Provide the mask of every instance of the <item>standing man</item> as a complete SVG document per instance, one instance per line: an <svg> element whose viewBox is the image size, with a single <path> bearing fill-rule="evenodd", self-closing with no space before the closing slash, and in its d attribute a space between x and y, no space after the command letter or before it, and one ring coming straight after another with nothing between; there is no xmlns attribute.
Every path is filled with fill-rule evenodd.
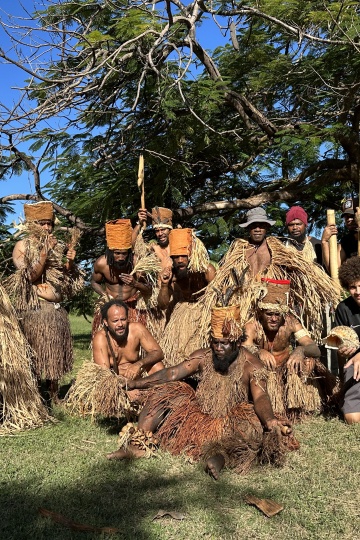
<svg viewBox="0 0 360 540"><path fill-rule="evenodd" d="M351 198L345 201L342 206L342 216L344 219L344 223L349 232L343 237L338 245L338 268L349 258L358 255L358 227L355 215L358 213L359 200ZM324 264L328 271L330 271L330 256L329 241L330 237L338 232L336 225L327 225L324 229L321 241L322 245L323 257Z"/></svg>
<svg viewBox="0 0 360 540"><path fill-rule="evenodd" d="M169 208L155 206L152 210L151 216L152 218L152 226L155 232L156 239L156 243L150 241L150 246L160 260L163 270L172 266L172 261L170 257L169 237L170 233L173 228L172 221L172 212ZM146 226L147 218L148 214L146 209L140 209L138 213L138 222L134 228L133 232L132 241L134 247L137 236L144 225Z"/></svg>
<svg viewBox="0 0 360 540"><path fill-rule="evenodd" d="M213 265L209 262L209 258L205 247L202 243L195 235L192 229L187 228L185 229L176 229L172 230L169 236L170 253L173 263L173 269L168 267L160 273L161 285L158 297L158 305L161 309L165 309L169 306L171 299L173 305L179 302L196 302L200 296L196 294L206 287L214 278L216 271Z"/></svg>
<svg viewBox="0 0 360 540"><path fill-rule="evenodd" d="M322 261L321 245L321 241L308 235L307 236L308 215L302 207L298 206L292 206L286 214L286 225L289 237L285 242L286 247L289 247L297 250L310 262L318 262L320 265Z"/></svg>
<svg viewBox="0 0 360 540"><path fill-rule="evenodd" d="M137 308L137 301L141 294L145 298L149 297L151 293L151 287L142 276L132 275L131 273L134 267L134 260L132 250L132 232L131 221L128 219L117 219L119 220L109 221L105 225L107 248L105 254L99 257L96 261L94 265L91 283L92 289L102 297L96 305L93 323L92 335L94 336L101 324L101 317L100 308L107 301L114 298L124 301L127 305L129 309L129 319L131 322L140 321L145 323L145 318Z"/></svg>
<svg viewBox="0 0 360 540"><path fill-rule="evenodd" d="M250 267L252 276L261 276L266 268L270 265L271 255L267 244L266 237L268 231L270 227L276 223L268 218L264 209L259 206L248 211L246 215L246 222L242 224L239 224L239 226L248 230L248 245L246 249L245 255L247 263Z"/></svg>
<svg viewBox="0 0 360 540"><path fill-rule="evenodd" d="M24 205L25 225L22 231L25 237L17 242L13 251L13 261L17 271L7 282L9 293L13 297L23 331L30 345L35 352L33 367L37 380L46 379L51 399L56 399L58 390L58 380L72 369L73 361L72 340L67 312L61 305L62 300L81 289L83 282L76 274L74 262L76 253L73 247L68 247L56 239L53 233L54 225L54 210L51 202L40 202L40 203Z"/></svg>

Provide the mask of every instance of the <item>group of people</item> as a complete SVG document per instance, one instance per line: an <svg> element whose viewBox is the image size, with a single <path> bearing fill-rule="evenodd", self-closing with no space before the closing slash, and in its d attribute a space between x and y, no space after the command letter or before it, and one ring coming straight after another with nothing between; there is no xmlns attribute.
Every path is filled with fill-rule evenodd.
<svg viewBox="0 0 360 540"><path fill-rule="evenodd" d="M329 264L327 245L330 236L338 232L333 226L326 227L320 242L307 235L308 216L303 208L294 205L286 214L286 238L269 236L270 227L275 224L261 207L250 209L246 215L247 240L237 239L217 267L212 263L204 245L190 228L173 228L171 209L153 207L151 214L143 207L138 212L138 224L133 228L129 219L119 219L105 223L107 250L94 264L90 285L99 296L94 315L92 338L92 361L83 365L65 401L71 411L96 413L130 420L138 416L137 427L132 422L120 432L120 449L108 455L109 460L145 456L158 445L175 454L184 452L195 459L203 459L206 471L216 480L225 465L243 473L254 463L282 463L286 452L299 448L290 423L310 413L336 409L342 399L345 421L360 422L360 258L339 248L340 282L349 292L350 297L339 303L341 290L318 263ZM50 202L25 205L26 225L12 255L17 270L6 285L17 311L22 329L33 351L32 364L36 379L46 379L51 397L56 400L58 379L72 368L71 338L67 314L60 303L83 286L81 273L74 262L76 241L63 244L54 236L54 210ZM342 386L321 360L321 336L324 302L336 311L334 326L354 328L356 336L353 341L339 338L337 344L339 363L343 377ZM150 216L156 240L146 244L142 235ZM354 238L356 226L350 229L349 208L355 213L355 204L346 202L344 212L346 223Z"/></svg>

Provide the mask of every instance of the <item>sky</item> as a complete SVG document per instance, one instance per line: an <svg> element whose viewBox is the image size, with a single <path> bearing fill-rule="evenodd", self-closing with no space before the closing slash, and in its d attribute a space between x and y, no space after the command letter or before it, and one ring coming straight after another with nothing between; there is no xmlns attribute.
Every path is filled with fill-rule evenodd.
<svg viewBox="0 0 360 540"><path fill-rule="evenodd" d="M18 99L19 91L15 89L22 86L23 82L28 76L17 68L1 61L0 66L1 79L0 80L0 102L10 106ZM24 173L20 176L14 176L5 181L0 181L0 197L11 194L18 193L34 193L34 183L31 173ZM7 20L6 13L11 12L12 15L24 15L23 7L31 13L41 5L41 1L31 0L0 0L0 20ZM203 43L209 48L220 43L228 41L226 38L222 38L219 30L211 20L207 23L202 25L199 30L199 34ZM0 28L0 48L4 50L9 56L14 57L14 53L11 50L11 45L10 41L4 32ZM18 220L18 216L22 216L23 201L15 201L14 206L15 214L9 215L7 222L10 224L14 219ZM43 178L43 184L50 180L45 174ZM1 143L6 144L7 138L2 138ZM19 149L24 150L25 146Z"/></svg>

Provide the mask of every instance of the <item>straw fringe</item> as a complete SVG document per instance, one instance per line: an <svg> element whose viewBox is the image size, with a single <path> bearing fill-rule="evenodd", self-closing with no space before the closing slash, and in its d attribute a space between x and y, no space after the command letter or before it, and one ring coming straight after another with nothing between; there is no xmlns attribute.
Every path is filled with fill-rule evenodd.
<svg viewBox="0 0 360 540"><path fill-rule="evenodd" d="M93 418L100 415L105 417L126 418L128 421L134 414L138 414L139 410L139 405L132 403L129 398L126 391L121 387L125 379L117 375L110 370L102 367L92 362L85 362L79 371L74 385L70 389L66 397L66 406L71 414L77 414L81 416L90 416Z"/></svg>
<svg viewBox="0 0 360 540"><path fill-rule="evenodd" d="M210 262L209 256L205 246L201 240L196 237L194 229L192 231L192 247L189 262L188 268L189 272L194 273L202 273L206 271Z"/></svg>
<svg viewBox="0 0 360 540"><path fill-rule="evenodd" d="M14 431L34 428L42 426L49 418L47 411L41 399L36 382L32 374L30 362L31 350L20 329L15 312L4 289L0 285L0 317L1 321L0 346L0 435L8 434Z"/></svg>

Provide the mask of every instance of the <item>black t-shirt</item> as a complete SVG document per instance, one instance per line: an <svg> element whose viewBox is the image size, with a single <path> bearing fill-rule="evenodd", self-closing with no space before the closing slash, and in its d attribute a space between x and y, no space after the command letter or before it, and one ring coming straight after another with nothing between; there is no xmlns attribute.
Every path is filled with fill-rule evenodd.
<svg viewBox="0 0 360 540"><path fill-rule="evenodd" d="M351 257L359 255L358 254L358 242L357 237L355 237L354 233L349 233L343 237L340 242L341 246L345 252L346 256L347 259Z"/></svg>
<svg viewBox="0 0 360 540"><path fill-rule="evenodd" d="M360 340L360 307L354 300L351 296L346 299L340 302L337 307L335 313L335 326L347 326L353 328L356 332Z"/></svg>

